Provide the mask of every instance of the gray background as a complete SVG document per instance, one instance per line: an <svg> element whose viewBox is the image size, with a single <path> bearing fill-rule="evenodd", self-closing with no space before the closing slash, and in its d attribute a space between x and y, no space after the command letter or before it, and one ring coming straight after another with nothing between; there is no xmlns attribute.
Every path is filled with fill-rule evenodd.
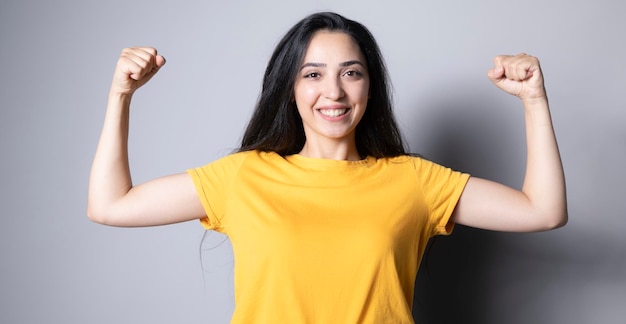
<svg viewBox="0 0 626 324"><path fill-rule="evenodd" d="M212 232L201 245L204 232L197 222L142 229L111 228L90 223L85 215L88 172L102 123L108 88L117 57L124 46L155 45L169 60L156 78L135 96L131 124L131 161L135 183L205 164L236 147L259 92L262 74L273 47L288 28L304 16L317 10L333 10L366 24L378 39L388 63L395 90L396 112L412 151L461 170L520 187L524 166L524 118L518 101L495 89L484 76L495 54L528 52L541 58L568 182L570 221L566 227L553 232L529 234L495 233L458 226L453 236L437 238L419 274L414 315L420 323L622 323L626 317L626 207L624 162L626 158L625 98L626 78L624 3L619 1L336 1L206 1L54 1L2 0L0 7L0 323L227 323L232 309L232 257L228 240Z"/></svg>

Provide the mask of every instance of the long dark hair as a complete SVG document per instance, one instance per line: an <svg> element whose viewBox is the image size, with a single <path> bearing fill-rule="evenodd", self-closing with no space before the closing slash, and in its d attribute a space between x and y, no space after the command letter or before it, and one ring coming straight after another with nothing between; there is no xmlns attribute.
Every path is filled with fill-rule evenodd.
<svg viewBox="0 0 626 324"><path fill-rule="evenodd" d="M313 14L305 18L292 27L280 41L271 57L265 72L261 93L254 112L244 134L239 151L259 150L264 151L273 151L283 156L298 153L303 147L306 139L301 118L295 106L294 87L296 76L305 54L312 35L319 30L337 31L349 34L357 44L365 57L370 79L370 97L364 115L355 130L356 146L360 156L368 155L376 157L391 157L406 154L404 143L393 114L390 87L386 68L379 48L374 38L365 26L335 13L324 12Z"/></svg>

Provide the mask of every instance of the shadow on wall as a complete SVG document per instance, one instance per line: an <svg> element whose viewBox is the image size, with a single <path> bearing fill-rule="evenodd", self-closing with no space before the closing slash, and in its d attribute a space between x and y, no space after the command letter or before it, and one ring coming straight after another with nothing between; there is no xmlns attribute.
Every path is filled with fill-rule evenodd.
<svg viewBox="0 0 626 324"><path fill-rule="evenodd" d="M434 94L418 107L417 111L423 111L408 137L411 146L417 148L417 152L425 158L472 175L498 181L514 187L521 186L525 162L525 145L522 107L506 101L500 102L487 96L478 97L476 89L468 89L466 93L457 94L453 97L446 93ZM417 276L414 299L413 315L416 322L428 324L461 323L489 323L490 309L489 273L498 254L496 250L502 239L503 234L457 225L450 237L435 237L430 241Z"/></svg>
<svg viewBox="0 0 626 324"><path fill-rule="evenodd" d="M490 311L489 279L490 263L495 262L494 257L490 250L499 241L492 233L467 227L457 226L453 235L445 238L439 237L434 238L429 244L427 252L423 260L416 280L413 309L413 315L416 323L429 324L489 323Z"/></svg>

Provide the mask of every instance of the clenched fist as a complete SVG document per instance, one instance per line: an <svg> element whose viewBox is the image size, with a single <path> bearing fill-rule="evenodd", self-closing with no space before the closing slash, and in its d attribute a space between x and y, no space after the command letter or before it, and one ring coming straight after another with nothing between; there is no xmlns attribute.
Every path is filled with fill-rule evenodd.
<svg viewBox="0 0 626 324"><path fill-rule="evenodd" d="M516 96L523 100L531 100L545 98L546 94L544 86L544 82L538 58L525 54L519 54L517 55L503 55L494 57L494 67L488 71L488 76L496 86L508 93Z"/></svg>
<svg viewBox="0 0 626 324"><path fill-rule="evenodd" d="M140 87L151 79L165 63L165 58L157 53L156 48L146 47L135 47L124 49L119 58L115 70L111 87L111 91L120 94L132 94Z"/></svg>

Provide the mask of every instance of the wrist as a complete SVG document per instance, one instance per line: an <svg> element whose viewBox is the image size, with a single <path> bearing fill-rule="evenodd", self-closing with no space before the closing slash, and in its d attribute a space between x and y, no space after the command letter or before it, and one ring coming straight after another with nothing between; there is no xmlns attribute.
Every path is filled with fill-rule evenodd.
<svg viewBox="0 0 626 324"><path fill-rule="evenodd" d="M132 98L133 94L133 93L122 92L111 89L109 92L109 103L114 103L129 104Z"/></svg>
<svg viewBox="0 0 626 324"><path fill-rule="evenodd" d="M523 104L525 108L542 107L547 107L548 105L548 100L547 96L543 96L528 98L521 98L522 104Z"/></svg>
<svg viewBox="0 0 626 324"><path fill-rule="evenodd" d="M107 105L107 114L113 114L113 116L120 114L125 115L128 113L130 106L132 97L132 93L128 93L116 91L115 92L112 88L109 93Z"/></svg>
<svg viewBox="0 0 626 324"><path fill-rule="evenodd" d="M540 97L536 98L532 98L523 100L523 104L526 120L527 125L542 125L546 126L551 127L551 115L550 111L547 97Z"/></svg>

